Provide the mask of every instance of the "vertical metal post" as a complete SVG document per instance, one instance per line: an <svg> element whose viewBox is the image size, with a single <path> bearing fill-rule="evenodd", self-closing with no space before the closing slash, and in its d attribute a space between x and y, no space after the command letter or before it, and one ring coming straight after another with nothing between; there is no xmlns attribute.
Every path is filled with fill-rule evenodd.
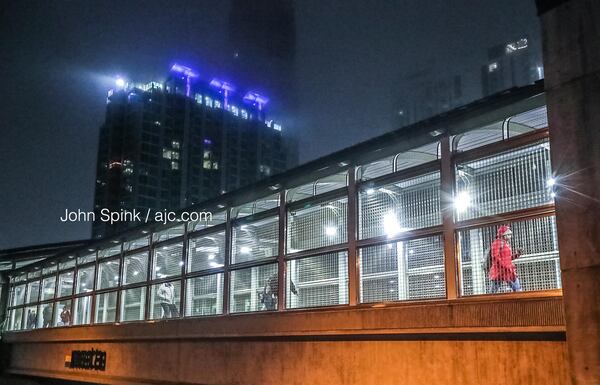
<svg viewBox="0 0 600 385"><path fill-rule="evenodd" d="M231 278L230 270L230 266L232 242L232 227L231 208L227 206L226 211L226 219L225 242L224 274L223 291L223 305L222 314L229 314L230 310L230 276Z"/></svg>
<svg viewBox="0 0 600 385"><path fill-rule="evenodd" d="M447 299L456 299L458 295L456 260L456 245L453 202L455 182L455 175L450 144L450 136L447 134L441 138L441 197L440 201L443 223L444 251L446 288Z"/></svg>
<svg viewBox="0 0 600 385"><path fill-rule="evenodd" d="M179 316L184 318L186 309L187 286L187 282L185 278L188 267L188 262L189 254L188 256L189 246L188 244L189 240L189 230L188 226L190 226L191 222L187 222L184 227L183 245L182 266L181 276L180 293L180 301Z"/></svg>
<svg viewBox="0 0 600 385"><path fill-rule="evenodd" d="M57 262L56 265L57 269L56 273L55 288L54 294L52 298L52 302L49 302L48 305L51 306L51 314L50 323L49 327L53 327L54 319L55 316L54 311L56 300L59 296L60 282L60 262Z"/></svg>
<svg viewBox="0 0 600 385"><path fill-rule="evenodd" d="M356 167L350 167L348 171L348 195L347 226L348 248L348 269L349 287L348 285L349 294L348 298L350 307L356 305L359 301L358 268L357 247L356 248L358 209L358 193L356 183Z"/></svg>
<svg viewBox="0 0 600 385"><path fill-rule="evenodd" d="M123 291L121 289L124 283L125 279L125 257L124 242L122 242L122 250L119 262L119 281L116 289L117 297L115 303L115 322L120 322L121 312L120 306L121 308L122 295ZM107 308L110 294L107 293L104 302L104 309Z"/></svg>
<svg viewBox="0 0 600 385"><path fill-rule="evenodd" d="M90 315L89 324L93 324L93 320L95 315L95 303L96 293L98 290L99 268L99 250L96 250L95 267L94 271L93 288L92 292L90 296ZM120 254L122 254L122 241L120 247L121 251Z"/></svg>
<svg viewBox="0 0 600 385"><path fill-rule="evenodd" d="M154 235L154 231L150 233L149 254L146 282L144 287L145 293L145 297L144 299L145 303L144 316L144 320L149 320L151 301L152 301L151 290L151 286L147 283L153 280L154 266L155 254ZM140 300L141 303L141 297Z"/></svg>
<svg viewBox="0 0 600 385"><path fill-rule="evenodd" d="M278 293L277 310L281 310L285 309L287 288L286 287L286 265L285 261L286 239L287 220L286 199L285 189L283 189L279 194L279 207L278 250Z"/></svg>

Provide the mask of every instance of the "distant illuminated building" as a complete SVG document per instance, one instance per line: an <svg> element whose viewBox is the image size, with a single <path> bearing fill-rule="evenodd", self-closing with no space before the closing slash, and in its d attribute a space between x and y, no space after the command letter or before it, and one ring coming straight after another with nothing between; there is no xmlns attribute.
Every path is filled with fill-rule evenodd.
<svg viewBox="0 0 600 385"><path fill-rule="evenodd" d="M514 41L497 45L492 47L488 51L488 62L482 66L481 71L483 96L487 96L504 90L510 88L529 84L543 78L543 66L537 62L541 62L541 58L537 59L530 41L525 36Z"/></svg>
<svg viewBox="0 0 600 385"><path fill-rule="evenodd" d="M267 117L268 98L254 91L236 93L235 86L218 78L204 83L197 72L185 66L174 64L166 81L135 85L120 77L116 81L116 88L108 92L106 118L100 132L95 193L95 210L144 209L160 210L181 208L254 182L260 179L284 171L296 162L287 153L297 151L284 135L281 124ZM93 237L105 236L121 229L123 225L110 227L106 224L98 221L93 226Z"/></svg>
<svg viewBox="0 0 600 385"><path fill-rule="evenodd" d="M277 98L278 104L291 106L295 106L295 68L294 64L296 47L295 11L292 0L257 0L253 1L239 0L232 0L229 16L228 36L232 52L232 70L236 77L246 84L255 84L264 88L271 95Z"/></svg>
<svg viewBox="0 0 600 385"><path fill-rule="evenodd" d="M404 77L394 84L393 93L395 97L395 126L402 127L428 118L434 115L456 108L465 104L479 96L479 82L467 70L459 74L436 70L430 67L408 75Z"/></svg>
<svg viewBox="0 0 600 385"><path fill-rule="evenodd" d="M271 97L270 111L274 112L286 121L286 138L298 142L300 134L300 124L297 120L296 109L299 103L297 92L296 63L296 23L294 2L290 0L232 0L228 18L228 40L231 58L229 62L229 70L241 83L250 85L261 93L265 93ZM288 154L293 163L298 163L298 151L293 151ZM298 145L293 145L291 149L297 149Z"/></svg>

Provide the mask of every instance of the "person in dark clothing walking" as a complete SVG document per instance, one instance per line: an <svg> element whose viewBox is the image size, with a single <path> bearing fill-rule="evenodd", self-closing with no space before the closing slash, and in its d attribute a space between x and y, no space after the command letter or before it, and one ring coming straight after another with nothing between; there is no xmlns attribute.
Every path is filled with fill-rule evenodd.
<svg viewBox="0 0 600 385"><path fill-rule="evenodd" d="M273 274L267 279L262 291L259 295L260 295L260 301L264 306L266 310L276 310L278 301L278 278L277 274ZM294 284L291 280L290 283L290 291L295 295L299 294L298 293Z"/></svg>
<svg viewBox="0 0 600 385"><path fill-rule="evenodd" d="M52 322L52 309L51 305L46 305L43 310L42 314L43 318L43 322L42 327L45 328L50 327Z"/></svg>

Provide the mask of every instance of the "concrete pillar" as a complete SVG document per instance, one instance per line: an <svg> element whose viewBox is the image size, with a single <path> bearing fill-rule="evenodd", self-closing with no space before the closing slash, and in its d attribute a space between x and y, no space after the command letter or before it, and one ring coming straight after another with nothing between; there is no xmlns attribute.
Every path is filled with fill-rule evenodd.
<svg viewBox="0 0 600 385"><path fill-rule="evenodd" d="M600 384L600 0L537 0L542 26L545 73L553 169L557 177L556 200L557 225L562 274L570 373L573 384Z"/></svg>

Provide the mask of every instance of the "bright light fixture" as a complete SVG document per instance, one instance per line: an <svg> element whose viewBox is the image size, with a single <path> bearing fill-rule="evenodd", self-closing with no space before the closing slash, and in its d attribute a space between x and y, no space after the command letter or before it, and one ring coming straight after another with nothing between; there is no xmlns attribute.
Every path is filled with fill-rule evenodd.
<svg viewBox="0 0 600 385"><path fill-rule="evenodd" d="M375 190L372 188L370 188L366 190L366 194L369 195L373 194Z"/></svg>
<svg viewBox="0 0 600 385"><path fill-rule="evenodd" d="M460 213L465 211L470 207L471 203L471 198L468 192L464 191L461 191L456 197L454 201L454 205L456 210Z"/></svg>
<svg viewBox="0 0 600 385"><path fill-rule="evenodd" d="M213 260L215 258L215 254L209 254L208 257L209 260Z"/></svg>
<svg viewBox="0 0 600 385"><path fill-rule="evenodd" d="M389 237L392 237L402 232L403 230L398 221L396 216L394 212L389 212L384 215L383 222L383 226L385 234Z"/></svg>
<svg viewBox="0 0 600 385"><path fill-rule="evenodd" d="M328 236L335 236L337 233L337 228L333 226L326 226L325 229L325 234Z"/></svg>
<svg viewBox="0 0 600 385"><path fill-rule="evenodd" d="M246 254L250 253L251 249L248 247L244 246L240 248L240 253L245 254Z"/></svg>
<svg viewBox="0 0 600 385"><path fill-rule="evenodd" d="M546 183L548 187L553 187L556 183L556 179L552 177L548 179Z"/></svg>
<svg viewBox="0 0 600 385"><path fill-rule="evenodd" d="M117 86L119 88L124 88L125 84L125 80L122 78L120 77L115 80L116 87Z"/></svg>

